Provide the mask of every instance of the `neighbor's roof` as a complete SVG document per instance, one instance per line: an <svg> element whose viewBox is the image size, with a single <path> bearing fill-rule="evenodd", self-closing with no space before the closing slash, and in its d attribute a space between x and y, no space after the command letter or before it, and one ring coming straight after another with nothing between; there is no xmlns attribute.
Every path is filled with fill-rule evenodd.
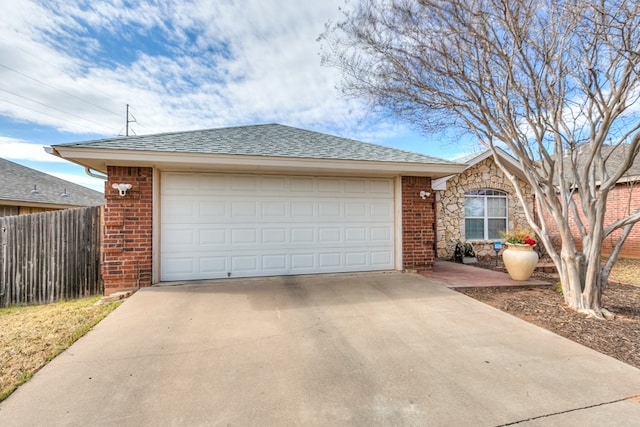
<svg viewBox="0 0 640 427"><path fill-rule="evenodd" d="M605 167L615 170L625 161L630 154L629 150L630 148L628 144L619 144L615 145L602 145L602 155L605 160ZM632 181L638 181L640 178L640 156L637 156L629 169L624 173L622 177L618 182L620 183ZM589 161L589 149L582 149L588 147L578 147L576 158L579 170L584 168ZM572 176L572 171L570 168L569 160L566 156L564 159L565 165L565 173L567 181L571 182ZM602 173L596 169L597 174ZM602 176L597 176L598 181Z"/></svg>
<svg viewBox="0 0 640 427"><path fill-rule="evenodd" d="M169 160L168 154L183 166L189 163L204 163L203 158L212 159L211 165L223 155L230 164L229 156L237 160L250 157L259 165L260 159L303 160L312 160L395 163L429 165L435 170L441 169L449 173L462 167L459 163L421 154L278 124L256 125L123 137L56 145L52 147L54 153L62 157L104 172L107 164L116 165L126 165L126 160L136 159L141 166L146 161L151 165L166 164ZM98 156L90 157L87 153L102 151L102 164Z"/></svg>
<svg viewBox="0 0 640 427"><path fill-rule="evenodd" d="M0 187L0 204L8 204L24 206L61 207L99 206L105 203L103 194L85 187L9 161L0 157L0 179L2 183Z"/></svg>

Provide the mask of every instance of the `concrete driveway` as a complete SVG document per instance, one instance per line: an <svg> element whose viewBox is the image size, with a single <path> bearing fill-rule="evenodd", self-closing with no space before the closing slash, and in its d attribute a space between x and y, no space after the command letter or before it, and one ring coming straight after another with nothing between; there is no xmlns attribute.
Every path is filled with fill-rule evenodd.
<svg viewBox="0 0 640 427"><path fill-rule="evenodd" d="M88 426L340 426L487 426L514 425L533 426L636 425L640 419L640 371L475 301L415 274L381 273L216 281L208 284L144 289L132 297L87 335L51 363L0 405L1 426L79 425Z"/></svg>

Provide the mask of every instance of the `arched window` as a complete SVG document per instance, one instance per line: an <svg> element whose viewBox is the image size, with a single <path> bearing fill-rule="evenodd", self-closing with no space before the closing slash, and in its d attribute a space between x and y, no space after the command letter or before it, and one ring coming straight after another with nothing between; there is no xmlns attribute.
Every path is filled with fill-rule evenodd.
<svg viewBox="0 0 640 427"><path fill-rule="evenodd" d="M489 189L482 189L465 192L465 236L466 240L491 240L500 239L500 232L507 230L507 194L500 191Z"/></svg>

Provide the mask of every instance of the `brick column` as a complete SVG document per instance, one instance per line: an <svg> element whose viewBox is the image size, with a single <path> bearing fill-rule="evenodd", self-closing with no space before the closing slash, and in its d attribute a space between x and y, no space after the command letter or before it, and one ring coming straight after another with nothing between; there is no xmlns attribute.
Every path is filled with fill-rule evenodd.
<svg viewBox="0 0 640 427"><path fill-rule="evenodd" d="M105 192L106 204L104 212L103 266L102 270L105 296L120 290L151 286L152 274L152 234L153 172L152 168L140 167L120 167L108 166L108 180L105 184ZM111 187L113 183L129 183L133 187L127 191L125 196L120 196L119 191Z"/></svg>
<svg viewBox="0 0 640 427"><path fill-rule="evenodd" d="M435 261L435 225L434 196L431 186L431 178L425 177L419 177L403 176L401 185L402 197L402 261L404 270L431 270ZM424 200L420 196L420 191L425 191L433 193Z"/></svg>

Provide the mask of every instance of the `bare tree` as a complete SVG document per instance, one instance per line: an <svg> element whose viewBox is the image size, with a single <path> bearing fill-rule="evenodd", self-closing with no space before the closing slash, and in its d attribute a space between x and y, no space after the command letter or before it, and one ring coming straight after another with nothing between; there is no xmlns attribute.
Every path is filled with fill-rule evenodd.
<svg viewBox="0 0 640 427"><path fill-rule="evenodd" d="M343 75L342 89L348 95L367 99L374 107L382 107L428 132L452 126L473 133L479 142L493 151L495 161L511 181L531 226L539 236L558 270L566 303L573 309L601 318L610 314L602 307L601 298L611 267L632 227L640 218L637 208L623 219L605 225L605 212L609 193L632 165L640 148L640 2L633 0L363 0L344 13L341 22L328 24L321 37L324 63L339 68ZM534 208L527 204L514 175L509 172L496 154L496 147L505 148L516 157L535 195L537 209L548 213L560 230L561 250L554 249L547 231L549 225L541 214L538 224L534 219ZM601 243L614 234L618 236L606 264L602 266ZM571 219L577 226L579 237L572 236Z"/></svg>

